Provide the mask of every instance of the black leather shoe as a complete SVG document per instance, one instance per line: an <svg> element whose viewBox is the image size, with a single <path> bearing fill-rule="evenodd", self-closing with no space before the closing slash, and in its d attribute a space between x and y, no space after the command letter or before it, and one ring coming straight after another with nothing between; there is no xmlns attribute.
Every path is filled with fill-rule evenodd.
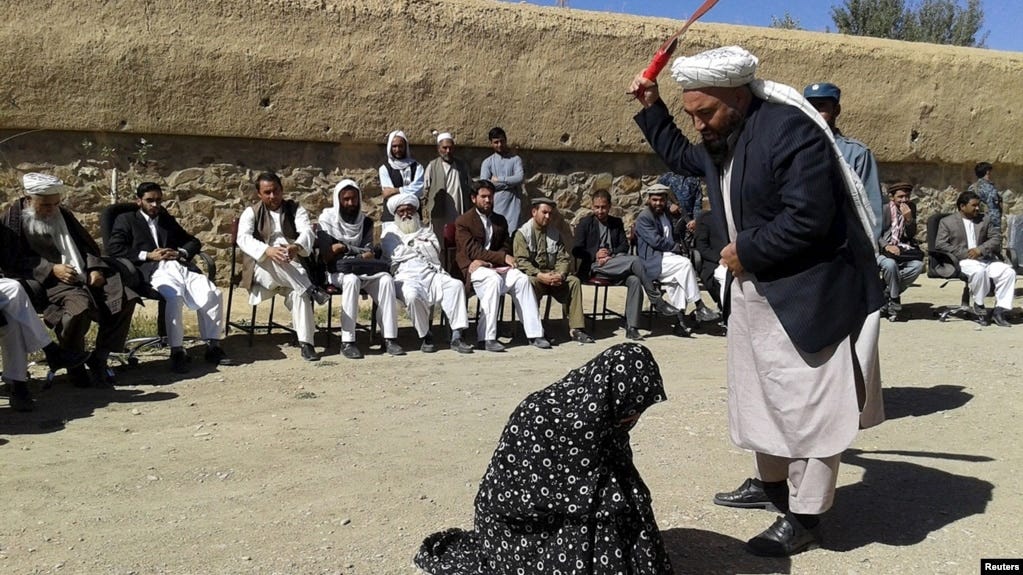
<svg viewBox="0 0 1023 575"><path fill-rule="evenodd" d="M491 352L504 352L506 347L496 340L486 340L483 344L482 349Z"/></svg>
<svg viewBox="0 0 1023 575"><path fill-rule="evenodd" d="M422 338L421 342L421 346L420 350L424 353L434 353L437 351L436 346L433 340L432 334L428 332L425 337Z"/></svg>
<svg viewBox="0 0 1023 575"><path fill-rule="evenodd" d="M580 329L572 329L571 334L572 340L582 344L586 344L595 343L594 339L590 336L584 331Z"/></svg>
<svg viewBox="0 0 1023 575"><path fill-rule="evenodd" d="M695 311L695 317L697 321L701 323L706 322L713 322L718 321L721 317L720 313L709 308L704 305L699 305Z"/></svg>
<svg viewBox="0 0 1023 575"><path fill-rule="evenodd" d="M990 325L989 324L986 308L982 305L978 305L974 304L971 309L972 314L975 316L975 321L981 325L984 326Z"/></svg>
<svg viewBox="0 0 1023 575"><path fill-rule="evenodd" d="M713 504L729 507L742 508L765 509L776 512L784 512L787 508L788 489L787 485L782 487L766 487L752 478L747 478L738 488L730 492L716 493L713 499Z"/></svg>
<svg viewBox="0 0 1023 575"><path fill-rule="evenodd" d="M815 534L816 529L811 530L804 527L795 520L784 516L777 518L773 525L747 542L747 549L752 553L759 556L786 557L820 547L819 537Z"/></svg>
<svg viewBox="0 0 1023 575"><path fill-rule="evenodd" d="M116 380L106 361L98 359L94 352L86 363L89 369L91 381L91 386L95 388L107 389L111 388L116 384Z"/></svg>
<svg viewBox="0 0 1023 575"><path fill-rule="evenodd" d="M530 341L531 345L537 348L542 349L551 349L551 345L549 341L543 337L537 337L539 338L534 338Z"/></svg>
<svg viewBox="0 0 1023 575"><path fill-rule="evenodd" d="M171 367L171 371L178 374L188 373L190 360L184 350L176 350L171 353L170 359Z"/></svg>
<svg viewBox="0 0 1023 575"><path fill-rule="evenodd" d="M685 321L680 319L678 323L673 327L673 334L678 337L688 338L692 336L692 329L687 325L686 325Z"/></svg>
<svg viewBox="0 0 1023 575"><path fill-rule="evenodd" d="M71 369L82 365L87 361L90 356L89 352L81 351L72 351L66 350L53 343L43 348L43 349L50 372L55 372L61 369Z"/></svg>
<svg viewBox="0 0 1023 575"><path fill-rule="evenodd" d="M458 338L451 341L451 349L459 353L465 354L469 354L473 353L473 347L462 340L463 339Z"/></svg>
<svg viewBox="0 0 1023 575"><path fill-rule="evenodd" d="M364 357L362 353L354 342L342 342L341 347L341 353L345 358L352 359L361 359Z"/></svg>
<svg viewBox="0 0 1023 575"><path fill-rule="evenodd" d="M999 326L1004 327L1012 327L1012 325L1005 316L1007 311L1003 308L999 307L995 307L992 314L992 322Z"/></svg>
<svg viewBox="0 0 1023 575"><path fill-rule="evenodd" d="M658 313L666 317L670 317L675 316L679 313L679 310L665 300L661 299L654 303L654 307Z"/></svg>
<svg viewBox="0 0 1023 575"><path fill-rule="evenodd" d="M300 343L301 354L302 358L306 361L314 362L320 360L320 356L315 350L314 346L309 343Z"/></svg>
<svg viewBox="0 0 1023 575"><path fill-rule="evenodd" d="M638 329L633 327L628 327L626 331L626 338L630 340L637 341L641 341L644 339Z"/></svg>
<svg viewBox="0 0 1023 575"><path fill-rule="evenodd" d="M228 357L223 349L219 347L207 347L207 348L204 354L204 360L211 365L220 366L230 366L237 365L237 362Z"/></svg>
<svg viewBox="0 0 1023 575"><path fill-rule="evenodd" d="M386 339L385 342L385 352L392 356L403 356L407 354L402 347L398 344L396 340L392 339Z"/></svg>
<svg viewBox="0 0 1023 575"><path fill-rule="evenodd" d="M35 407L34 401L27 387L26 382L18 381L13 381L9 383L10 390L9 401L9 405L12 410L19 412L29 412L34 411Z"/></svg>

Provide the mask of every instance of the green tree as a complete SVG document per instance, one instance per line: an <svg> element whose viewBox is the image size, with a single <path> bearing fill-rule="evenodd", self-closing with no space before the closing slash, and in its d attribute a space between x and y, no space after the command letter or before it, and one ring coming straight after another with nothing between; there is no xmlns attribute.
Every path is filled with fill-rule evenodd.
<svg viewBox="0 0 1023 575"><path fill-rule="evenodd" d="M781 18L772 15L770 27L775 28L797 30L802 30L801 22L795 18L794 18L787 10Z"/></svg>
<svg viewBox="0 0 1023 575"><path fill-rule="evenodd" d="M840 33L921 42L982 47L987 37L987 32L979 36L984 17L981 0L966 0L966 7L961 6L960 0L922 0L914 6L907 7L905 0L845 0L842 6L831 6L832 18Z"/></svg>

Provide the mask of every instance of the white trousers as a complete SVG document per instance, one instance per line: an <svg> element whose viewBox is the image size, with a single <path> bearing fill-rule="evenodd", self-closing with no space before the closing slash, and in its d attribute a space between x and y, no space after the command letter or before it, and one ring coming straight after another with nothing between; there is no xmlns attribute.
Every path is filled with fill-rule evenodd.
<svg viewBox="0 0 1023 575"><path fill-rule="evenodd" d="M190 270L177 261L163 261L153 275L150 284L165 299L165 323L168 342L171 347L182 347L184 334L183 317L183 305L196 312L200 336L204 340L219 340L223 338L223 319L222 292L207 276Z"/></svg>
<svg viewBox="0 0 1023 575"><path fill-rule="evenodd" d="M312 285L301 265L296 262L280 264L267 257L255 264L253 281L266 290L278 292L285 296L285 302L292 315L292 323L300 343L313 344L315 324L312 299L306 293ZM264 297L254 291L250 296L250 303L257 305Z"/></svg>
<svg viewBox="0 0 1023 575"><path fill-rule="evenodd" d="M499 303L503 295L510 292L520 313L527 338L531 339L543 337L543 328L541 323L536 295L527 276L517 269L512 268L502 273L492 268L480 267L471 274L470 278L474 290L480 303L480 317L477 323L477 340L488 341L497 339L497 330Z"/></svg>
<svg viewBox="0 0 1023 575"><path fill-rule="evenodd" d="M975 304L983 305L984 299L988 294L988 281L993 281L995 285L995 291L996 307L1000 307L1010 311L1013 306L1012 302L1015 289L1015 273L1012 267L1002 262L987 262L970 259L960 260L960 269L969 279L969 288Z"/></svg>
<svg viewBox="0 0 1023 575"><path fill-rule="evenodd" d="M719 292L719 300L724 306L725 298L726 286L727 268L723 265L719 264L715 269L713 275L714 278L720 287Z"/></svg>
<svg viewBox="0 0 1023 575"><path fill-rule="evenodd" d="M3 327L2 347L3 381L27 381L27 355L40 350L52 341L49 333L35 311L27 293L17 281L0 277L0 311L8 324Z"/></svg>
<svg viewBox="0 0 1023 575"><path fill-rule="evenodd" d="M663 253L662 258L660 283L666 290L667 301L681 311L685 311L690 303L694 303L700 299L700 293L697 278L691 262L688 258L674 253Z"/></svg>
<svg viewBox="0 0 1023 575"><path fill-rule="evenodd" d="M421 275L414 277L400 276L395 280L407 309L414 328L421 339L429 332L431 308L435 303L440 303L442 310L447 316L452 330L461 330L467 328L468 324L465 292L462 282L446 274L428 270Z"/></svg>
<svg viewBox="0 0 1023 575"><path fill-rule="evenodd" d="M377 320L385 339L393 339L397 337L397 311L394 279L388 272L381 272L371 275L361 275L333 272L328 274L328 282L342 290L340 315L341 323L341 342L355 343L360 291L364 290L377 304Z"/></svg>

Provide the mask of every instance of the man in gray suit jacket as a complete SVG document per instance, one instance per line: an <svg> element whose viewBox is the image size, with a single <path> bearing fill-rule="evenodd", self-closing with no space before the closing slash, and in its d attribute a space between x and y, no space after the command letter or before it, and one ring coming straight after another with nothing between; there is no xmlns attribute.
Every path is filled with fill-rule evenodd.
<svg viewBox="0 0 1023 575"><path fill-rule="evenodd" d="M988 217L979 218L980 202L979 196L973 192L968 191L960 194L956 200L957 213L947 216L940 221L933 249L949 254L958 259L961 271L967 276L975 311L979 317L985 317L984 300L988 293L989 282L994 282L996 303L991 320L1001 327L1012 327L1005 316L1012 308L1015 280L1015 273L1012 267L1000 260L1001 241L1000 235Z"/></svg>
<svg viewBox="0 0 1023 575"><path fill-rule="evenodd" d="M877 261L885 287L886 303L884 309L890 321L897 321L901 309L901 295L921 273L924 267L923 253L919 248L915 239L916 229L916 215L914 207L909 200L913 185L904 181L888 186L889 203L882 207L881 228Z"/></svg>

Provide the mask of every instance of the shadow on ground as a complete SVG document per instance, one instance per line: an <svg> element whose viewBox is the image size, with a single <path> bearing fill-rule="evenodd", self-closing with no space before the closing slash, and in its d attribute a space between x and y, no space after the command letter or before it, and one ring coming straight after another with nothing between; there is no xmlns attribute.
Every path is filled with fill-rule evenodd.
<svg viewBox="0 0 1023 575"><path fill-rule="evenodd" d="M994 485L978 478L958 475L911 462L876 459L871 455L984 463L994 461L991 457L948 453L886 450L869 452L850 448L842 457L843 464L862 467L865 471L861 482L839 488L836 493L835 504L822 524L822 535L825 548L837 551L848 551L875 543L893 546L905 546L923 542L929 534L966 517L984 512L992 497Z"/></svg>
<svg viewBox="0 0 1023 575"><path fill-rule="evenodd" d="M884 389L884 403L886 419L891 420L908 417L920 417L962 407L972 399L974 395L964 392L965 387L956 385L938 385L930 388L898 387Z"/></svg>
<svg viewBox="0 0 1023 575"><path fill-rule="evenodd" d="M35 394L36 410L29 413L18 413L7 407L0 407L0 435L19 435L42 434L63 430L69 421L91 417L96 410L117 403L144 403L170 400L179 397L176 393L161 391L150 392L136 389L81 389L60 384Z"/></svg>
<svg viewBox="0 0 1023 575"><path fill-rule="evenodd" d="M696 574L705 575L728 575L740 573L750 574L791 573L791 561L787 558L767 558L754 556L745 550L745 542L716 532L687 528L673 528L662 531L662 536L676 575Z"/></svg>

